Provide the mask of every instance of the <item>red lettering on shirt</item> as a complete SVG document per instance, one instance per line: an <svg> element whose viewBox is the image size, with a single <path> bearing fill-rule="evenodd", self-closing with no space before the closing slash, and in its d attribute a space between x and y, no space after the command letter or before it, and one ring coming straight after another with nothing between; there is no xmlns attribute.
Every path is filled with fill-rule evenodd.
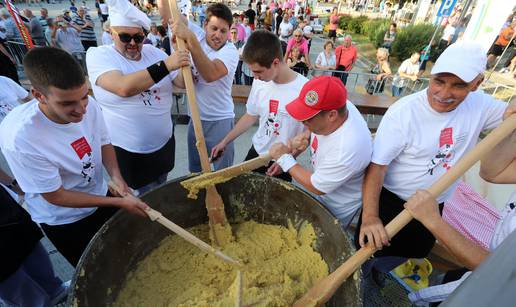
<svg viewBox="0 0 516 307"><path fill-rule="evenodd" d="M80 159L82 160L82 159L87 153L91 153L92 151L90 146L85 138L86 137L82 137L71 143L71 145L74 150Z"/></svg>
<svg viewBox="0 0 516 307"><path fill-rule="evenodd" d="M269 102L269 113L277 114L278 112L279 101L277 100L272 100L272 98Z"/></svg>
<svg viewBox="0 0 516 307"><path fill-rule="evenodd" d="M311 144L312 149L314 154L316 153L318 146L318 140L316 136L314 136Z"/></svg>
<svg viewBox="0 0 516 307"><path fill-rule="evenodd" d="M449 127L442 130L441 131L439 143L439 147L441 147L448 144L448 145L452 145L453 143L453 128Z"/></svg>

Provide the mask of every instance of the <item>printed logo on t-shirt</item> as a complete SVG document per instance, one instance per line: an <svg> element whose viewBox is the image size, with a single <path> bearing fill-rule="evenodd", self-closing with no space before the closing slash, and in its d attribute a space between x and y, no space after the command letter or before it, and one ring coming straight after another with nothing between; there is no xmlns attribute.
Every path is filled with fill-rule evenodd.
<svg viewBox="0 0 516 307"><path fill-rule="evenodd" d="M310 148L311 160L313 166L315 166L316 152L317 154L318 145L318 141L317 136L314 135L312 139Z"/></svg>
<svg viewBox="0 0 516 307"><path fill-rule="evenodd" d="M451 168L451 162L455 152L454 150L453 133L453 128L449 127L442 130L441 131L439 142L439 148L437 154L432 158L427 167L427 172L432 176L436 168L441 167L447 170Z"/></svg>
<svg viewBox="0 0 516 307"><path fill-rule="evenodd" d="M81 174L87 183L91 182L94 171L95 165L92 158L92 150L85 137L82 137L71 143L72 147L81 161L82 163Z"/></svg>
<svg viewBox="0 0 516 307"><path fill-rule="evenodd" d="M13 109L11 105L6 103L0 103L0 119L6 118L4 117Z"/></svg>
<svg viewBox="0 0 516 307"><path fill-rule="evenodd" d="M279 136L279 129L280 131L281 123L280 118L278 110L279 106L279 101L277 100L272 100L272 98L269 102L269 111L267 120L265 125L266 131L266 135L269 136Z"/></svg>
<svg viewBox="0 0 516 307"><path fill-rule="evenodd" d="M161 97L157 95L160 93L159 88L155 87L157 88L146 90L140 93L140 98L141 96L144 105L148 106L152 106L152 103L155 102L160 103L161 101Z"/></svg>

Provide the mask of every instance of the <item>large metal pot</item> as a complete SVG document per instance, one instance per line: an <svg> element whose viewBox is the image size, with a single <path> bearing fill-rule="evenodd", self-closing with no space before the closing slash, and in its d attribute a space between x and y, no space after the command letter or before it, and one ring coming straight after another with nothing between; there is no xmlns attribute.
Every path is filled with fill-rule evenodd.
<svg viewBox="0 0 516 307"><path fill-rule="evenodd" d="M286 226L289 219L295 224L305 220L313 224L318 236L317 248L332 272L355 251L352 245L333 216L317 201L307 193L284 181L252 173L237 177L223 184L217 185L217 189L222 197L225 205L228 218L242 217L247 220L252 219L259 222ZM112 304L116 299L128 273L159 244L164 237L171 235L170 231L158 224L120 211L105 224L90 243L78 264L77 269L72 281L72 291L67 304L77 306L103 306ZM144 195L141 199L179 225L186 228L207 222L207 215L204 200L204 191L200 192L198 200L187 199L187 192L179 183L183 178L178 178ZM349 278L341 287L327 306L360 306L360 274L357 278ZM149 306L153 306L153 302L149 302Z"/></svg>

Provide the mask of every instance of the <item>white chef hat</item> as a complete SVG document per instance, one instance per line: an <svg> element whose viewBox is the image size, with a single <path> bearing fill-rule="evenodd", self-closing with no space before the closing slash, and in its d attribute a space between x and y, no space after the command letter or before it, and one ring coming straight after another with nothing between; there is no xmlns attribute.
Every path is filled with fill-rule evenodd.
<svg viewBox="0 0 516 307"><path fill-rule="evenodd" d="M138 27L142 27L149 31L150 27L151 21L147 16L147 15L137 8L127 0L106 0L109 8L109 17L111 25L112 26Z"/></svg>

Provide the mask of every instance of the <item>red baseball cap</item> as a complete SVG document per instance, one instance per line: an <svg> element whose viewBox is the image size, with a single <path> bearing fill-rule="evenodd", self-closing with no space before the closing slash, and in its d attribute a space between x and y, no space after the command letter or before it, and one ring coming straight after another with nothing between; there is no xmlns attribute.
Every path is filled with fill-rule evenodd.
<svg viewBox="0 0 516 307"><path fill-rule="evenodd" d="M347 98L347 91L341 80L338 78L330 76L321 76L312 79L305 84L302 89L298 98L286 105L286 110L292 117L298 121L305 121L315 116L323 110L333 110L341 108L345 106Z"/></svg>

